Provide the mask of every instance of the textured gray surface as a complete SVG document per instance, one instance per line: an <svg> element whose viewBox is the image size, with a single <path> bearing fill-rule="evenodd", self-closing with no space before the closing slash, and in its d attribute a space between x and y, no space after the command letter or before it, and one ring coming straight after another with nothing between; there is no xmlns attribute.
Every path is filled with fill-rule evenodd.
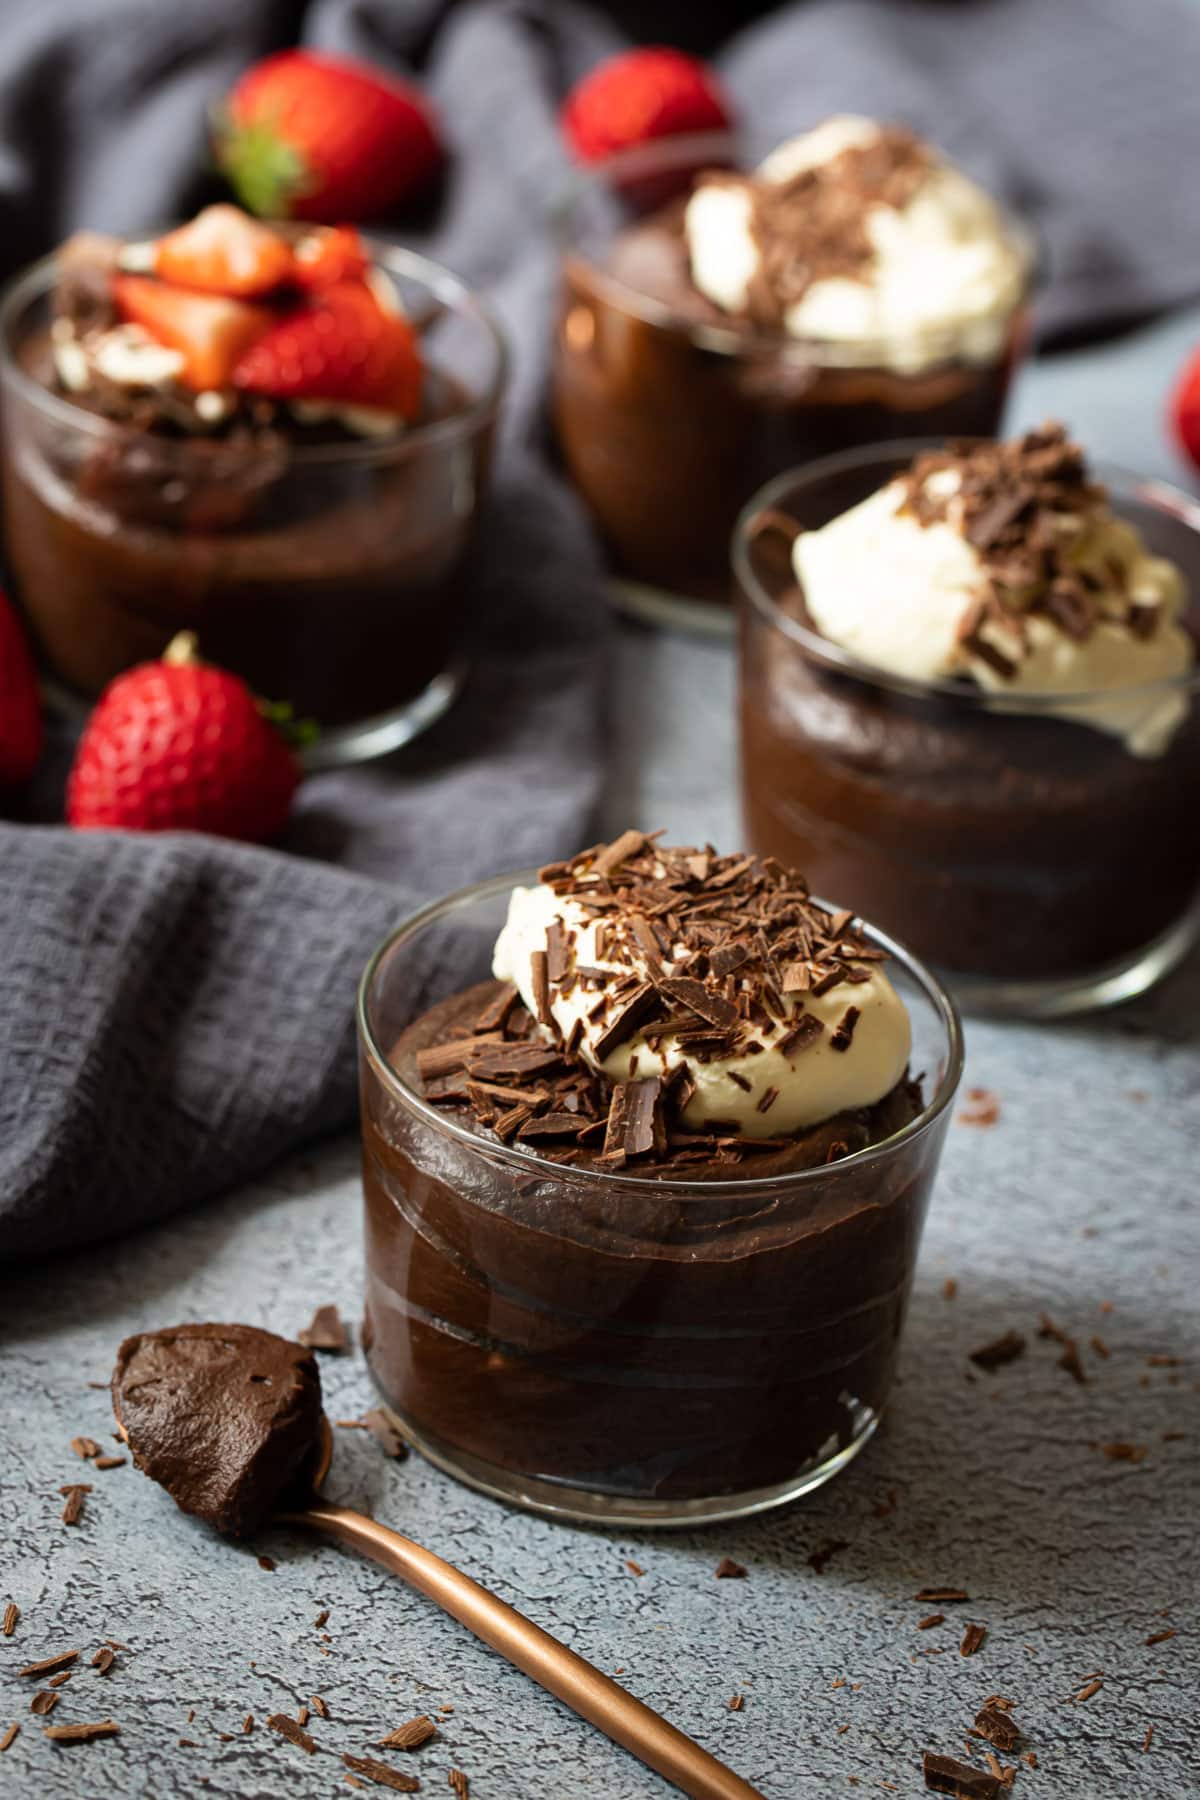
<svg viewBox="0 0 1200 1800"><path fill-rule="evenodd" d="M1097 1022L1037 1029L974 1025L966 1080L998 1095L1001 1117L988 1129L955 1123L924 1244L897 1394L884 1428L850 1472L810 1501L763 1521L682 1535L582 1532L514 1515L459 1488L418 1461L389 1465L360 1433L340 1431L331 1492L378 1511L482 1579L688 1729L775 1800L861 1791L918 1795L923 1748L965 1754L964 1732L986 1695L1009 1695L1039 1767L1019 1766L1014 1793L1110 1800L1195 1793L1200 1777L1195 1745L1197 1336L1200 961L1194 960L1157 997ZM230 1317L294 1332L326 1300L357 1317L360 1261L355 1148L344 1144L202 1212L99 1253L25 1272L0 1292L4 1358L0 1476L0 1593L24 1613L14 1637L0 1640L0 1728L19 1718L23 1731L0 1763L0 1792L36 1800L122 1795L306 1800L343 1791L340 1751L362 1752L404 1717L450 1704L439 1739L402 1762L438 1794L453 1764L470 1774L473 1800L650 1800L668 1790L391 1577L344 1554L277 1532L262 1540L276 1572L192 1525L130 1467L97 1474L82 1523L61 1525L59 1484L89 1477L68 1448L71 1435L110 1431L106 1397L85 1384L106 1377L114 1345L128 1330L183 1318ZM719 648L630 632L609 824L665 822L673 834L736 842L728 655ZM1159 430L1162 389L1198 325L1193 316L1102 352L1055 360L1030 375L1019 399L1022 420L1061 410L1100 452L1161 475L1177 474ZM128 1646L107 1678L85 1666L64 1688L54 1722L117 1718L120 1738L67 1750L46 1742L15 1670L30 1659L111 1636ZM330 1707L312 1759L262 1729L268 1712L294 1709L316 1692ZM369 1401L358 1357L322 1361L332 1415L356 1415ZM1012 1326L1029 1337L1025 1358L991 1376L972 1372L966 1352ZM939 1627L919 1634L918 1588L961 1584L972 1597ZM1059 1347L1034 1335L1043 1310L1081 1341L1086 1385L1058 1366ZM964 1661L956 1648L967 1618L988 1626L983 1650ZM1117 1440L1147 1447L1140 1463L1110 1461L1097 1446ZM819 1576L806 1558L830 1539L848 1540ZM723 1554L748 1565L746 1581L714 1581ZM1083 1703L1070 1698L1099 1671L1104 1685ZM255 1731L224 1744L249 1710ZM327 1642L312 1623L328 1607Z"/></svg>

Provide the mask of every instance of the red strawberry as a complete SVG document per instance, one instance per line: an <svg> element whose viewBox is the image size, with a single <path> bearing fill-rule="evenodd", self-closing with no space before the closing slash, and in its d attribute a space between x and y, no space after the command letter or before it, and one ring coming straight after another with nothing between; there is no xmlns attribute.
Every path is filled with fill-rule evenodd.
<svg viewBox="0 0 1200 1800"><path fill-rule="evenodd" d="M234 386L275 399L315 399L382 409L412 419L420 407L422 370L414 330L402 315L385 312L368 286L344 282L326 290L278 322L247 351L233 371Z"/></svg>
<svg viewBox="0 0 1200 1800"><path fill-rule="evenodd" d="M1173 389L1170 404L1171 423L1178 443L1196 466L1200 468L1200 348L1187 361Z"/></svg>
<svg viewBox="0 0 1200 1800"><path fill-rule="evenodd" d="M442 152L429 106L415 87L367 65L303 50L284 50L252 66L238 81L216 126L216 157L243 202L258 214L321 220L359 219L380 214L424 185L441 164Z"/></svg>
<svg viewBox="0 0 1200 1800"><path fill-rule="evenodd" d="M578 82L568 95L561 112L562 128L577 157L588 163L613 153L661 137L729 129L733 116L733 106L708 66L680 51L665 47L646 47L619 54L604 61Z"/></svg>
<svg viewBox="0 0 1200 1800"><path fill-rule="evenodd" d="M340 282L359 280L366 274L369 262L365 246L357 230L348 224L335 227L320 227L307 233L294 245L292 278L299 285L310 290L326 288Z"/></svg>
<svg viewBox="0 0 1200 1800"><path fill-rule="evenodd" d="M164 281L233 298L251 298L269 293L292 276L292 247L280 236L233 205L221 204L204 208L193 220L159 240L155 249L155 271Z"/></svg>
<svg viewBox="0 0 1200 1800"><path fill-rule="evenodd" d="M66 815L74 827L201 831L258 843L273 839L285 825L300 773L293 753L244 682L231 673L195 660L195 640L185 632L170 645L161 661L140 665L117 677L101 695L80 740L68 782Z"/></svg>
<svg viewBox="0 0 1200 1800"><path fill-rule="evenodd" d="M33 774L40 756L43 736L41 709L33 659L18 617L6 595L0 589L0 789L14 787L26 781Z"/></svg>
<svg viewBox="0 0 1200 1800"><path fill-rule="evenodd" d="M242 301L184 290L147 277L119 273L112 281L112 293L123 319L141 325L156 341L180 351L186 360L181 379L197 391L228 386L236 362L271 325L272 313Z"/></svg>

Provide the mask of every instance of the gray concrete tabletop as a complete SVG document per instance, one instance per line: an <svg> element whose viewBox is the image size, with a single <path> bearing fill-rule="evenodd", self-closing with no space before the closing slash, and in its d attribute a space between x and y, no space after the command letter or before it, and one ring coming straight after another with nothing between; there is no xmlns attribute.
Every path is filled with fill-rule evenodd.
<svg viewBox="0 0 1200 1800"><path fill-rule="evenodd" d="M1200 959L1194 958L1154 996L1100 1019L1042 1027L970 1023L966 1083L995 1097L997 1116L964 1100L951 1135L922 1250L896 1392L883 1429L847 1473L806 1501L757 1521L670 1534L576 1529L518 1514L460 1487L416 1458L390 1463L362 1431L339 1430L330 1492L399 1526L486 1583L700 1740L772 1800L859 1793L922 1794L921 1752L935 1749L985 1766L986 1744L966 1734L986 1698L1003 1695L1022 1734L1012 1765L1017 1799L1125 1800L1200 1792L1196 1584L1200 1083ZM186 1319L238 1319L294 1334L322 1302L358 1318L361 1262L356 1146L347 1140L197 1213L115 1245L24 1271L0 1292L3 1369L0 1473L0 1598L21 1610L12 1636L0 1637L0 1742L11 1720L21 1732L0 1759L0 1794L31 1800L97 1800L112 1793L156 1800L307 1800L347 1792L344 1755L381 1754L437 1795L461 1769L473 1800L657 1800L668 1788L388 1573L322 1544L274 1530L247 1549L216 1540L129 1466L85 1470L69 1446L78 1433L110 1443L106 1380L116 1343L131 1330ZM666 825L673 836L737 845L729 648L627 628L606 824ZM1200 332L1200 315L1184 315L1105 348L1047 359L1021 378L1016 422L1062 415L1097 454L1166 478L1183 474L1161 426L1169 377ZM75 1747L47 1741L21 1666L74 1647L81 1653L52 1722L118 1721L121 1735ZM358 1352L322 1360L331 1416L356 1417L372 1402ZM1026 1354L990 1376L972 1367L967 1353L1011 1328L1027 1337ZM378 1738L418 1712L437 1718L438 1736L415 1753L377 1752ZM265 1727L268 1715L310 1708L311 1755ZM1083 1382L1063 1366L1063 1344L1038 1334L1043 1315L1077 1342ZM60 1486L91 1482L81 1520L62 1524ZM924 1586L963 1588L970 1599L937 1607L915 1599ZM107 1674L90 1665L103 1639L121 1645ZM987 1629L974 1656L958 1649L968 1621ZM713 1579L724 1556L746 1565L745 1579Z"/></svg>

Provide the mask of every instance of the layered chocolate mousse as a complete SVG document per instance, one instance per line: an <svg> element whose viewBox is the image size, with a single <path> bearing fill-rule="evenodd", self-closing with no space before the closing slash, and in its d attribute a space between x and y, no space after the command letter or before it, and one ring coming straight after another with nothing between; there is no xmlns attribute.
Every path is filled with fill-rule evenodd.
<svg viewBox="0 0 1200 1800"><path fill-rule="evenodd" d="M984 192L909 130L841 115L780 146L750 175L712 169L696 177L693 191L599 239L599 229L583 222L566 258L555 376L555 412L560 443L571 474L593 510L621 571L644 582L708 599L728 599L728 539L740 507L769 476L827 453L880 440L995 432L1024 332L1024 309L1031 272L1028 244ZM614 197L640 191L613 175Z"/></svg>
<svg viewBox="0 0 1200 1800"><path fill-rule="evenodd" d="M1147 544L1142 532L1163 533L1195 557L1187 526L1140 498L1117 510L1062 426L1052 424L1009 443L961 442L904 463L887 458L795 483L747 525L742 727L745 808L750 840L761 853L804 860L823 888L854 891L882 924L946 969L1000 979L1053 978L1100 967L1152 941L1186 911L1200 883L1200 855L1190 823L1200 798L1200 723L1195 706L1196 649L1182 568Z"/></svg>
<svg viewBox="0 0 1200 1800"><path fill-rule="evenodd" d="M318 1449L322 1417L320 1375L313 1354L302 1346L248 1325L191 1324L138 1334L121 1343L112 1379L113 1410L137 1467L166 1489L182 1511L196 1515L225 1534L244 1538L259 1529L310 1464Z"/></svg>
<svg viewBox="0 0 1200 1800"><path fill-rule="evenodd" d="M74 692L91 697L126 666L157 656L179 628L197 632L205 656L242 674L257 691L333 727L383 714L426 690L451 660L495 399L444 359L438 330L454 307L422 288L402 254L367 245L352 228L273 227L218 205L163 238L135 244L84 232L18 287L5 313L5 535L12 578L46 667ZM408 317L404 305L424 304L424 317Z"/></svg>
<svg viewBox="0 0 1200 1800"><path fill-rule="evenodd" d="M524 1481L666 1505L771 1488L836 1460L869 1433L888 1389L935 1153L908 1131L924 1102L910 1071L911 1022L879 949L847 913L814 902L802 877L773 862L663 846L635 831L613 842L541 871L537 886L515 889L494 950L493 979L443 997L388 1045L386 1081L364 1072L364 1158L367 1222L366 1342L373 1374L403 1425L452 1465L521 1496Z"/></svg>

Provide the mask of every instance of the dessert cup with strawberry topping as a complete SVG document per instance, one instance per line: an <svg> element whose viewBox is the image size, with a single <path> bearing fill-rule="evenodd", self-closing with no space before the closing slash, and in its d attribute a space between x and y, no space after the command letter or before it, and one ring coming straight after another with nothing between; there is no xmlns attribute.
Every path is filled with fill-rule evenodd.
<svg viewBox="0 0 1200 1800"><path fill-rule="evenodd" d="M375 755L405 742L445 710L458 688L469 557L505 375L506 349L486 308L451 273L412 253L363 239L352 227L267 226L230 206L214 206L163 238L134 244L82 233L13 285L0 318L0 366L4 395L4 516L9 571L45 671L62 697L92 698L123 669L158 656L178 630L196 631L205 655L318 723L317 761Z"/></svg>

